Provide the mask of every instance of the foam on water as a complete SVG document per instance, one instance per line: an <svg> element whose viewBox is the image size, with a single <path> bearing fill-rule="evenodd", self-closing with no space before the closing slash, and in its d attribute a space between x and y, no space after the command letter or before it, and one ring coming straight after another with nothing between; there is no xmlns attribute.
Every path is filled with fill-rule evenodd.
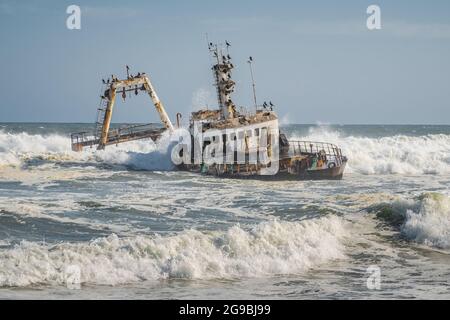
<svg viewBox="0 0 450 320"><path fill-rule="evenodd" d="M437 193L426 193L415 199L407 199L401 198L388 204L383 204L379 205L374 208L380 218L399 226L402 233L407 239L432 247L446 249L450 249L450 196Z"/></svg>
<svg viewBox="0 0 450 320"><path fill-rule="evenodd" d="M296 274L321 265L333 260L345 258L343 242L346 236L346 228L341 218L333 216L318 219L295 222L274 221L261 223L248 231L236 225L227 230L205 233L193 230L187 230L172 236L165 236L121 238L114 235L87 243L71 244L67 243L51 246L25 241L13 248L0 251L0 286L27 286L35 284L64 284L66 268L73 265L81 267L81 282L87 283L112 285L146 280L174 278L199 279L257 277L280 274Z"/></svg>
<svg viewBox="0 0 450 320"><path fill-rule="evenodd" d="M53 135L45 137L40 135L31 135L25 132L16 134L6 133L0 130L0 166L4 166L8 165L13 166L18 166L22 163L22 159L32 156L47 154L58 154L65 153L68 148L67 142L69 142L67 138L57 135Z"/></svg>
<svg viewBox="0 0 450 320"><path fill-rule="evenodd" d="M99 154L99 157L105 162L125 165L131 169L137 170L160 171L171 171L175 169L175 167L171 159L171 150L176 144L176 140L178 136L176 131L173 135L169 135L167 132L160 137L156 144L152 141L147 141L148 145L139 149L124 149L128 151L119 150L119 158L117 150L106 150ZM139 141L135 141L135 143L139 143Z"/></svg>
<svg viewBox="0 0 450 320"><path fill-rule="evenodd" d="M399 135L377 138L350 136L345 136L335 131L328 130L326 126L312 127L306 136L290 136L293 139L332 142L341 147L344 154L349 158L348 171L364 174L450 174L450 135L441 134L418 136L409 136ZM170 156L171 147L174 143L174 137L165 136L156 144L149 140L134 141L106 148L103 152L87 148L84 152L78 153L70 151L70 138L59 135L52 135L46 136L23 133L13 134L0 131L0 166L20 166L25 161L35 158L50 161L94 161L117 165L123 165L136 170L154 170L165 171L174 169Z"/></svg>
<svg viewBox="0 0 450 320"><path fill-rule="evenodd" d="M441 134L418 136L411 136L399 135L377 138L350 136L345 136L324 126L311 128L306 136L294 136L292 140L297 140L320 141L334 143L341 147L344 155L349 158L348 167L348 172L354 172L364 174L450 174L450 135Z"/></svg>
<svg viewBox="0 0 450 320"><path fill-rule="evenodd" d="M409 238L421 243L428 245L446 249L450 249L450 197L440 194L426 194L421 199L419 203L418 208L414 210L408 209L406 213L406 220L404 225L402 228L402 232Z"/></svg>
<svg viewBox="0 0 450 320"><path fill-rule="evenodd" d="M0 167L18 167L23 166L24 162L36 159L52 162L81 162L92 161L115 165L122 165L139 170L173 170L174 166L172 164L169 151L173 143L173 138L166 134L161 137L157 144L150 139L127 142L116 146L110 146L105 150L99 151L87 148L82 152L72 152L70 145L70 138L59 135L51 135L47 136L37 135L31 135L25 132L17 134L7 133L0 131Z"/></svg>

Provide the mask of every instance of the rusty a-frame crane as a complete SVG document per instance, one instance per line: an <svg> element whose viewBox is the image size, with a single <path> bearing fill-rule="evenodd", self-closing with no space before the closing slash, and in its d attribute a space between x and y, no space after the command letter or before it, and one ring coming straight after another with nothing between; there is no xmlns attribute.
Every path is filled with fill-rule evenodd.
<svg viewBox="0 0 450 320"><path fill-rule="evenodd" d="M99 113L97 118L95 134L90 134L86 132L74 133L71 135L72 141L72 150L77 151L81 151L84 147L97 145L97 150L103 150L107 145L145 138L149 138L156 140L165 130L174 131L173 126L148 76L144 73L139 73L135 76L129 75L129 70L127 65L127 79L120 80L113 76L108 81L102 80L106 87L106 89L101 97L101 102L104 107L98 109ZM139 91L146 91L152 100L155 107L160 116L164 128L162 129L151 127L147 125L136 125L114 130L110 130L113 109L117 93L121 93L124 100L126 97L126 93L132 91L137 95Z"/></svg>

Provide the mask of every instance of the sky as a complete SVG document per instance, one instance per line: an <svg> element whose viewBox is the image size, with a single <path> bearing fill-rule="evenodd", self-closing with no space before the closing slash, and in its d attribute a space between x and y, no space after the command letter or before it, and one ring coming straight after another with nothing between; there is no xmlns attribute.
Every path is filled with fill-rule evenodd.
<svg viewBox="0 0 450 320"><path fill-rule="evenodd" d="M217 104L211 69L211 61L206 42L206 33L210 41L222 43L226 40L231 44L230 51L235 67L233 77L237 84L233 100L239 106L251 107L253 103L251 79L247 58L252 55L258 103L273 101L282 123L379 124L450 124L450 0L403 0L391 1L372 0L264 1L213 1L78 1L26 1L0 0L0 122L94 122L100 98L101 79L113 74L120 78L125 76L125 65L129 65L132 73L147 72L173 123L178 111L187 119L190 112L204 107L215 108ZM159 122L159 117L147 95L139 95L122 103L119 98L114 110L113 122ZM70 30L66 27L67 7L73 4L81 8L81 30ZM368 5L377 4L381 10L381 30L369 30L366 25Z"/></svg>

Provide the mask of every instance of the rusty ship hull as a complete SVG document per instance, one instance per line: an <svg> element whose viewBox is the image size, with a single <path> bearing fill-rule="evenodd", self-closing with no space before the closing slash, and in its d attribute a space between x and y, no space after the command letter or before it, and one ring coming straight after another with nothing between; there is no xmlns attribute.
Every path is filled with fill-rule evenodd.
<svg viewBox="0 0 450 320"><path fill-rule="evenodd" d="M273 175L260 175L251 170L247 172L239 172L229 169L224 172L204 172L201 167L194 167L183 165L177 166L178 170L213 176L230 179L245 179L258 180L279 181L290 180L294 181L311 180L342 180L346 165L346 160L341 166L337 167L321 169L305 170L298 172L281 171Z"/></svg>

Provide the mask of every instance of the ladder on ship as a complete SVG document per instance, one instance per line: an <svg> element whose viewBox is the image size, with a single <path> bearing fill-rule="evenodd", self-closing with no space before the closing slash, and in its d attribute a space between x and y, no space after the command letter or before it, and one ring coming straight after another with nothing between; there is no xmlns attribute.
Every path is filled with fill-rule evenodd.
<svg viewBox="0 0 450 320"><path fill-rule="evenodd" d="M101 99L99 108L97 110L97 114L96 118L94 135L96 139L100 139L103 127L104 119L105 121L106 110L108 105L108 101L102 97Z"/></svg>

